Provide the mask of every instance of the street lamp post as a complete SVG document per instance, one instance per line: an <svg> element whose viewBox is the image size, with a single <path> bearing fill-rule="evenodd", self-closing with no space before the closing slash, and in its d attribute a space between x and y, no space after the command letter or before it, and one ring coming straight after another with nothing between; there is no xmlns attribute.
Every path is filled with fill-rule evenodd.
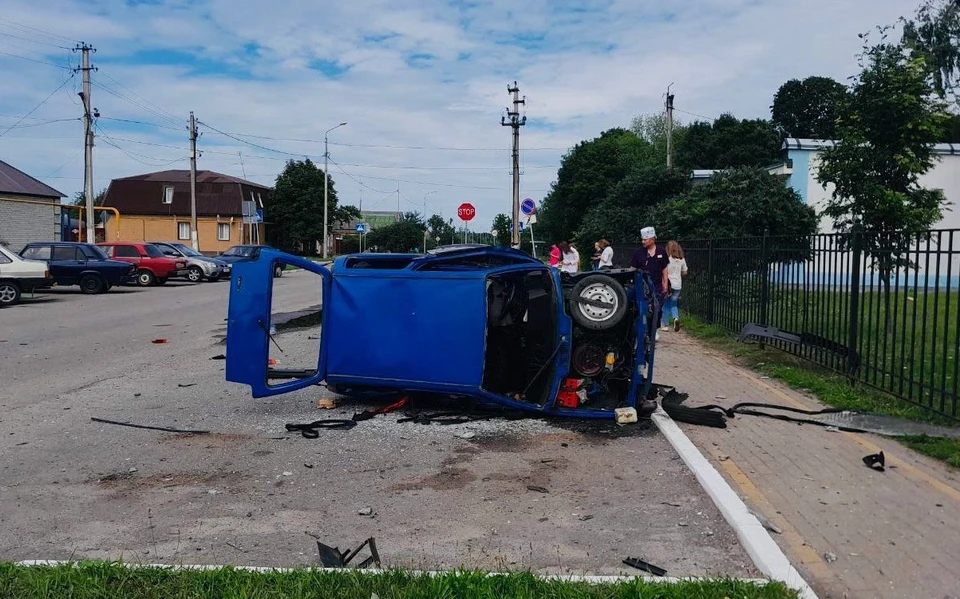
<svg viewBox="0 0 960 599"><path fill-rule="evenodd" d="M423 253L426 253L427 249L427 218L426 214L427 210L426 206L427 204L427 196L433 193L435 193L440 190L434 190L424 194L424 221L425 227L424 234Z"/></svg>
<svg viewBox="0 0 960 599"><path fill-rule="evenodd" d="M328 168L328 161L329 157L328 144L328 134L332 131L347 124L347 122L341 122L340 124L327 130L324 135L324 178L324 208L323 231L323 250L322 255L324 260L328 258Z"/></svg>

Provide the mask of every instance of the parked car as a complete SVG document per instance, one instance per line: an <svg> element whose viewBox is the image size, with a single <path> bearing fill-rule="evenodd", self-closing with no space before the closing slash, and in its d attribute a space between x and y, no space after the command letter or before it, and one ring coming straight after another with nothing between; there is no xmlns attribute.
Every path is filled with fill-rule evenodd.
<svg viewBox="0 0 960 599"><path fill-rule="evenodd" d="M136 267L136 281L140 286L163 285L170 277L184 277L187 273L187 265L184 259L176 259L165 256L161 250L153 244L142 242L106 242L98 244L107 254L110 258L132 264Z"/></svg>
<svg viewBox="0 0 960 599"><path fill-rule="evenodd" d="M460 246L419 254L356 254L338 257L329 269L314 262L270 249L262 249L257 259L235 264L228 309L226 380L249 385L255 398L275 395L325 382L332 391L349 396L381 391L461 398L521 411L588 418L616 418L618 408L631 408L644 415L653 411L657 389L652 383L657 304L652 281L645 273L630 268L565 274L516 249L484 246ZM273 270L287 263L322 276L322 307L317 369L308 371L268 369ZM631 409L621 411L629 421Z"/></svg>
<svg viewBox="0 0 960 599"><path fill-rule="evenodd" d="M61 241L52 242L30 242L20 252L21 257L46 262L51 273L52 283L58 286L69 286L78 285L83 293L96 294L108 291L115 285L133 284L136 277L136 268L125 262L113 260L100 248L93 244Z"/></svg>
<svg viewBox="0 0 960 599"><path fill-rule="evenodd" d="M187 270L186 279L192 282L199 282L204 279L212 282L217 281L224 275L230 276L231 268L230 264L219 259L205 256L188 245L176 242L155 242L150 243L160 248L164 255L174 258L183 258L187 264Z"/></svg>
<svg viewBox="0 0 960 599"><path fill-rule="evenodd" d="M0 307L13 305L19 302L23 292L31 292L37 288L51 285L51 275L46 263L32 260L26 260L0 245Z"/></svg>
<svg viewBox="0 0 960 599"><path fill-rule="evenodd" d="M273 249L268 246L260 245L237 245L229 248L217 257L219 259L232 265L239 262L257 260L263 249ZM282 265L276 265L273 274L276 277L281 277L284 269Z"/></svg>

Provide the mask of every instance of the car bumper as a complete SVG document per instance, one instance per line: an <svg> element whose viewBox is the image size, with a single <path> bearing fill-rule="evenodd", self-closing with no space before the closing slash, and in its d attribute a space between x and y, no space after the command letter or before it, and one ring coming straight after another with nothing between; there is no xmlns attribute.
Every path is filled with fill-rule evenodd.
<svg viewBox="0 0 960 599"><path fill-rule="evenodd" d="M22 278L14 279L22 290L26 292L30 292L35 289L40 288L50 287L55 284L52 278L37 277L35 278Z"/></svg>

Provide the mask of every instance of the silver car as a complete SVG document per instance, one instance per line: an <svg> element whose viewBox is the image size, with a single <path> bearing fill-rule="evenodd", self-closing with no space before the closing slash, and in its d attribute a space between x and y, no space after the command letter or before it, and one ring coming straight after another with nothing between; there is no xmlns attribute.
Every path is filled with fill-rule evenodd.
<svg viewBox="0 0 960 599"><path fill-rule="evenodd" d="M177 242L149 242L161 249L164 254L168 256L187 259L187 272L186 279L192 282L199 282L205 279L209 281L218 281L222 276L230 277L231 265L221 260L205 256L195 250L191 246Z"/></svg>

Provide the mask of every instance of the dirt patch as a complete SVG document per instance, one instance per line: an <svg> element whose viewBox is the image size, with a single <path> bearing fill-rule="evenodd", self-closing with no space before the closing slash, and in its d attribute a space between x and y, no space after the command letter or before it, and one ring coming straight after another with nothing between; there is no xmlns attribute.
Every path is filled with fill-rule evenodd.
<svg viewBox="0 0 960 599"><path fill-rule="evenodd" d="M112 473L86 482L95 484L104 489L119 490L128 490L190 486L202 486L225 482L230 483L238 482L241 478L239 474L229 473L163 473L146 476L139 476L134 472Z"/></svg>
<svg viewBox="0 0 960 599"><path fill-rule="evenodd" d="M528 449L536 443L536 439L528 437L522 437L514 435L496 434L481 434L470 440L475 446L485 451L505 453L519 453Z"/></svg>
<svg viewBox="0 0 960 599"><path fill-rule="evenodd" d="M397 484L390 487L390 491L405 491L429 489L441 491L459 490L463 488L468 484L476 479L475 475L467 470L462 468L447 468L435 474L421 479L417 481Z"/></svg>
<svg viewBox="0 0 960 599"><path fill-rule="evenodd" d="M442 461L441 466L444 468L468 462L476 455L482 453L480 449L470 446L466 446L464 447L459 447L454 450L454 455L449 456Z"/></svg>
<svg viewBox="0 0 960 599"><path fill-rule="evenodd" d="M161 438L160 442L166 443L181 442L194 446L201 446L205 448L220 448L254 440L261 440L264 438L254 434L236 433L211 433L202 435L192 434L177 434Z"/></svg>

